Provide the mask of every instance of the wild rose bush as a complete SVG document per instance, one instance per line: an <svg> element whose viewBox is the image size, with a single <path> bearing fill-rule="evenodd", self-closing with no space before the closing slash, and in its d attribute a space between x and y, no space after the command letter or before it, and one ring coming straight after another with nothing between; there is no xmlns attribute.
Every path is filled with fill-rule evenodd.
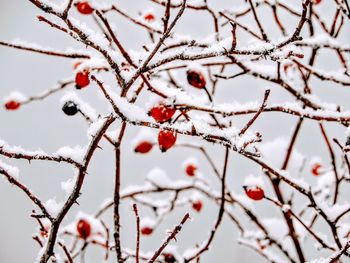
<svg viewBox="0 0 350 263"><path fill-rule="evenodd" d="M269 262L337 262L350 256L347 251L350 246L349 202L345 199L350 177L350 164L347 154L350 149L350 112L347 105L328 100L328 96L319 93L319 86L326 86L334 94L350 85L348 62L350 47L348 42L350 10L347 0L276 1L262 0L230 1L227 9L218 8L214 0L149 0L148 5L157 9L141 10L136 14L119 6L118 1L66 1L59 3L47 0L28 0L39 9L38 21L75 40L82 48L63 51L47 48L21 41L0 42L2 46L73 60L70 79L58 80L58 86L37 95L28 96L14 91L4 98L4 109L10 114L26 110L27 104L43 100L57 93L64 93L60 102L63 112L68 117L76 115L87 121L89 142L85 147L64 146L52 154L24 149L13 142L0 141L0 174L31 200L35 208L30 216L38 224L32 239L38 244L38 262L84 262L84 253L92 247L98 247L105 252L100 262L205 262L208 250L215 254L221 244L228 245L218 230L228 224L233 235L239 235L238 242ZM64 163L75 169L70 179L61 185L68 197L61 204L54 199L43 200L21 181L18 169L6 159ZM72 222L66 219L79 202L92 160L101 148L115 157L115 174L109 177L115 186L114 195L99 207L94 214L78 213ZM164 155L176 150L183 160L182 177L170 178L167 173L172 173L156 167L159 160L154 159L155 168L143 173L144 181L125 186L122 181L129 173L123 169L122 157L131 146L135 154L147 159L152 150ZM133 27L148 36L137 50L129 48L124 38L118 34L118 26L113 20L120 16ZM313 132L323 136L316 148L319 155L303 154L296 148L300 135L310 122L318 127ZM129 231L135 238L135 245L131 247L125 244L121 226L121 204L127 204L133 211L135 229ZM207 25L201 25L206 37L196 37L182 33L178 26L190 14L195 21L205 14ZM142 242L164 224L170 229L151 252L143 251ZM268 115L291 119L295 121L287 137L269 138L269 134L282 126ZM94 90L106 106L101 110L81 98L86 90ZM256 93L257 86L259 101L232 101L236 93ZM181 234L191 232L192 246L176 249L175 240L181 245ZM209 211L204 209L210 203L216 205L216 212L204 215L211 220L209 225L196 215ZM255 167L254 174L245 174L239 181L236 174L247 163ZM198 239L191 227L197 223L206 234L205 240ZM138 127L139 134L131 141L125 141L130 126ZM177 224L173 226L166 220L174 213L181 214ZM113 211L112 224L108 224L107 213ZM273 210L273 217L266 217L266 210ZM338 130L331 133L327 130L335 125ZM266 124L264 129L259 129L258 122ZM104 140L110 147L99 147ZM232 189L239 183L239 191Z"/></svg>

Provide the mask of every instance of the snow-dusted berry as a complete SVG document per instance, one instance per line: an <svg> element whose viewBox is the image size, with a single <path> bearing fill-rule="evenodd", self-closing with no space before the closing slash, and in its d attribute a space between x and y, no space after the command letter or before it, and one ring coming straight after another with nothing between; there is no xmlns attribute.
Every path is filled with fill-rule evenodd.
<svg viewBox="0 0 350 263"><path fill-rule="evenodd" d="M203 206L203 204L201 200L196 200L192 202L192 206L193 210L197 211L195 212L200 212Z"/></svg>
<svg viewBox="0 0 350 263"><path fill-rule="evenodd" d="M187 80L189 84L196 88L201 89L205 87L206 85L206 81L204 76L202 72L194 70L188 70L187 73Z"/></svg>
<svg viewBox="0 0 350 263"><path fill-rule="evenodd" d="M77 104L75 102L71 101L68 101L63 105L62 110L66 115L71 116L75 115L79 110Z"/></svg>
<svg viewBox="0 0 350 263"><path fill-rule="evenodd" d="M79 89L83 88L89 85L90 83L89 75L89 71L85 70L81 72L79 72L77 73L75 78L76 88Z"/></svg>
<svg viewBox="0 0 350 263"><path fill-rule="evenodd" d="M264 198L265 194L264 195L264 190L258 186L254 186L252 187L244 187L245 192L248 197L256 201L262 200Z"/></svg>
<svg viewBox="0 0 350 263"><path fill-rule="evenodd" d="M311 171L314 176L319 176L321 174L320 169L322 169L322 165L320 163L316 163L312 166Z"/></svg>
<svg viewBox="0 0 350 263"><path fill-rule="evenodd" d="M92 14L94 10L91 6L88 1L81 1L76 4L76 7L79 13L86 15L88 15Z"/></svg>
<svg viewBox="0 0 350 263"><path fill-rule="evenodd" d="M159 147L162 152L164 152L171 148L175 143L177 138L177 134L175 132L164 130L159 131L158 140Z"/></svg>
<svg viewBox="0 0 350 263"><path fill-rule="evenodd" d="M157 122L165 122L171 119L174 114L176 111L177 110L171 107L167 106L164 105L164 104L160 104L155 106L150 110L149 115L154 118Z"/></svg>
<svg viewBox="0 0 350 263"><path fill-rule="evenodd" d="M134 150L136 153L140 153L145 154L152 150L153 144L151 142L147 141L143 141L141 142L137 145L136 146Z"/></svg>
<svg viewBox="0 0 350 263"><path fill-rule="evenodd" d="M192 177L193 175L194 177L197 169L197 166L193 164L188 164L185 169L187 175Z"/></svg>
<svg viewBox="0 0 350 263"><path fill-rule="evenodd" d="M86 239L90 236L91 232L91 226L89 222L84 219L80 219L77 224L77 231L80 237L84 239Z"/></svg>
<svg viewBox="0 0 350 263"><path fill-rule="evenodd" d="M4 106L6 110L17 110L21 105L21 103L17 101L13 100L9 100L11 101L6 102Z"/></svg>
<svg viewBox="0 0 350 263"><path fill-rule="evenodd" d="M141 228L141 234L144 235L151 235L153 232L153 228L152 228L148 226L145 226Z"/></svg>

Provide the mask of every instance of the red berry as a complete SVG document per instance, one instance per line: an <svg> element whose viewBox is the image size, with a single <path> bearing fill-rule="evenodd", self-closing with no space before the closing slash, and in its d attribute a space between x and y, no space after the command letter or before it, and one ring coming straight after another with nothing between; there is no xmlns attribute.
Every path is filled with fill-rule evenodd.
<svg viewBox="0 0 350 263"><path fill-rule="evenodd" d="M191 164L190 164L186 166L186 174L189 176L194 176L197 169L197 167L195 165Z"/></svg>
<svg viewBox="0 0 350 263"><path fill-rule="evenodd" d="M197 200L193 202L192 205L193 210L198 211L196 212L200 212L202 208L203 205L201 200Z"/></svg>
<svg viewBox="0 0 350 263"><path fill-rule="evenodd" d="M48 237L49 229L50 231L50 226L46 225L44 225L44 226L41 230L40 228L40 233L41 237L46 238Z"/></svg>
<svg viewBox="0 0 350 263"><path fill-rule="evenodd" d="M91 232L91 227L90 223L83 219L80 219L77 224L77 231L80 237L84 239L88 238L90 236Z"/></svg>
<svg viewBox="0 0 350 263"><path fill-rule="evenodd" d="M248 197L256 201L262 200L264 197L264 190L258 186L254 186L256 187L244 187L244 189Z"/></svg>
<svg viewBox="0 0 350 263"><path fill-rule="evenodd" d="M136 153L140 153L145 154L147 153L152 149L153 145L153 144L147 141L143 141L141 142L136 146L134 150Z"/></svg>
<svg viewBox="0 0 350 263"><path fill-rule="evenodd" d="M318 163L314 164L311 170L311 171L314 176L318 176L320 175L320 171L319 171L322 167L322 165Z"/></svg>
<svg viewBox="0 0 350 263"><path fill-rule="evenodd" d="M202 73L198 71L192 70L188 70L187 73L187 80L189 84L196 88L201 89L205 87L206 83L205 77L204 77L203 73Z"/></svg>
<svg viewBox="0 0 350 263"><path fill-rule="evenodd" d="M141 230L141 234L144 235L151 235L153 233L153 229L150 227L144 226L146 227L142 227Z"/></svg>
<svg viewBox="0 0 350 263"><path fill-rule="evenodd" d="M76 5L77 10L82 14L87 15L92 14L94 10L87 1L82 1L84 2L78 2Z"/></svg>
<svg viewBox="0 0 350 263"><path fill-rule="evenodd" d="M161 132L160 130L158 137L158 141L159 147L162 152L164 152L171 148L175 143L177 138L177 134L171 131L162 130Z"/></svg>
<svg viewBox="0 0 350 263"><path fill-rule="evenodd" d="M18 102L14 100L11 100L7 102L6 101L5 106L6 110L17 110L20 106L21 105L20 102Z"/></svg>
<svg viewBox="0 0 350 263"><path fill-rule="evenodd" d="M75 77L76 88L79 89L83 88L89 85L90 84L89 73L87 70L85 70L81 72L76 73L76 79Z"/></svg>
<svg viewBox="0 0 350 263"><path fill-rule="evenodd" d="M155 20L155 18L154 14L150 13L148 13L144 15L144 19L148 21L149 22L151 22Z"/></svg>
<svg viewBox="0 0 350 263"><path fill-rule="evenodd" d="M321 3L323 1L321 0L313 0L313 2L312 0L313 4L317 5Z"/></svg>
<svg viewBox="0 0 350 263"><path fill-rule="evenodd" d="M170 120L175 113L176 111L176 109L174 109L168 106L162 105L164 104L160 104L156 106L155 106L151 109L149 113L156 121L160 122L164 122Z"/></svg>

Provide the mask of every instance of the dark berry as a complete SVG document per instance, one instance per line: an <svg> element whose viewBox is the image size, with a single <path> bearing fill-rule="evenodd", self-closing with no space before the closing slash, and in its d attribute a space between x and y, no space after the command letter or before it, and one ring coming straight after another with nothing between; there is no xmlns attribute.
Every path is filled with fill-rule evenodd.
<svg viewBox="0 0 350 263"><path fill-rule="evenodd" d="M63 105L62 110L66 115L71 116L75 115L79 110L77 104L76 106L75 102L71 101L68 101Z"/></svg>

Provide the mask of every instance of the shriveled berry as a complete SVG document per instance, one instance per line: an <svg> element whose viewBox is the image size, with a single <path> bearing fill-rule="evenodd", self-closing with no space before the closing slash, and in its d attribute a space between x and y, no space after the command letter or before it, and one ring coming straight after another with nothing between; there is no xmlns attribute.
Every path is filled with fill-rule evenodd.
<svg viewBox="0 0 350 263"><path fill-rule="evenodd" d="M244 189L248 197L256 201L262 200L263 199L265 195L264 194L264 190L258 186L253 186L255 187L244 187Z"/></svg>
<svg viewBox="0 0 350 263"><path fill-rule="evenodd" d="M170 253L164 253L162 254L164 262L167 263L173 263L177 262L177 261L174 255Z"/></svg>
<svg viewBox="0 0 350 263"><path fill-rule="evenodd" d="M155 106L150 110L149 114L157 121L160 122L164 122L170 120L176 111L177 110L171 107L167 106L164 105L164 104L160 104Z"/></svg>
<svg viewBox="0 0 350 263"><path fill-rule="evenodd" d="M161 132L160 130L158 137L158 141L159 147L162 152L164 152L171 148L175 143L177 138L177 134L171 131L163 130Z"/></svg>
<svg viewBox="0 0 350 263"><path fill-rule="evenodd" d="M83 70L85 71L79 72L77 73L75 78L76 88L79 89L83 88L89 85L90 84L89 73L87 70Z"/></svg>
<svg viewBox="0 0 350 263"><path fill-rule="evenodd" d="M196 88L201 89L205 87L206 85L206 81L204 76L203 73L195 70L188 70L187 73L187 80L189 84Z"/></svg>
<svg viewBox="0 0 350 263"><path fill-rule="evenodd" d="M92 14L94 10L91 6L87 1L81 1L83 2L78 2L76 5L77 10L82 14L87 15Z"/></svg>
<svg viewBox="0 0 350 263"><path fill-rule="evenodd" d="M144 226L146 227L142 227L141 230L141 234L144 235L151 235L153 233L153 229L150 227Z"/></svg>
<svg viewBox="0 0 350 263"><path fill-rule="evenodd" d="M136 153L140 153L145 154L147 153L152 149L153 145L151 142L147 141L143 141L141 142L136 146L134 150Z"/></svg>
<svg viewBox="0 0 350 263"><path fill-rule="evenodd" d="M203 204L201 200L197 200L193 202L192 205L193 210L197 211L195 212L200 212L202 208Z"/></svg>
<svg viewBox="0 0 350 263"><path fill-rule="evenodd" d="M77 224L77 231L80 237L84 239L88 238L90 236L91 232L91 227L90 223L83 219L80 219Z"/></svg>
<svg viewBox="0 0 350 263"><path fill-rule="evenodd" d="M71 116L75 115L79 110L78 107L75 102L71 101L68 101L63 105L62 110L66 115Z"/></svg>
<svg viewBox="0 0 350 263"><path fill-rule="evenodd" d="M17 110L21 105L21 103L17 101L13 100L11 100L7 102L6 101L5 106L4 104L6 110Z"/></svg>
<svg viewBox="0 0 350 263"><path fill-rule="evenodd" d="M197 168L195 165L191 164L187 165L185 170L187 175L190 176L195 176L195 175Z"/></svg>
<svg viewBox="0 0 350 263"><path fill-rule="evenodd" d="M321 174L320 171L321 167L322 169L322 165L318 163L314 164L311 170L311 171L314 176L319 176Z"/></svg>
<svg viewBox="0 0 350 263"><path fill-rule="evenodd" d="M153 13L148 13L144 15L144 19L149 22L153 22L155 19L155 17Z"/></svg>

